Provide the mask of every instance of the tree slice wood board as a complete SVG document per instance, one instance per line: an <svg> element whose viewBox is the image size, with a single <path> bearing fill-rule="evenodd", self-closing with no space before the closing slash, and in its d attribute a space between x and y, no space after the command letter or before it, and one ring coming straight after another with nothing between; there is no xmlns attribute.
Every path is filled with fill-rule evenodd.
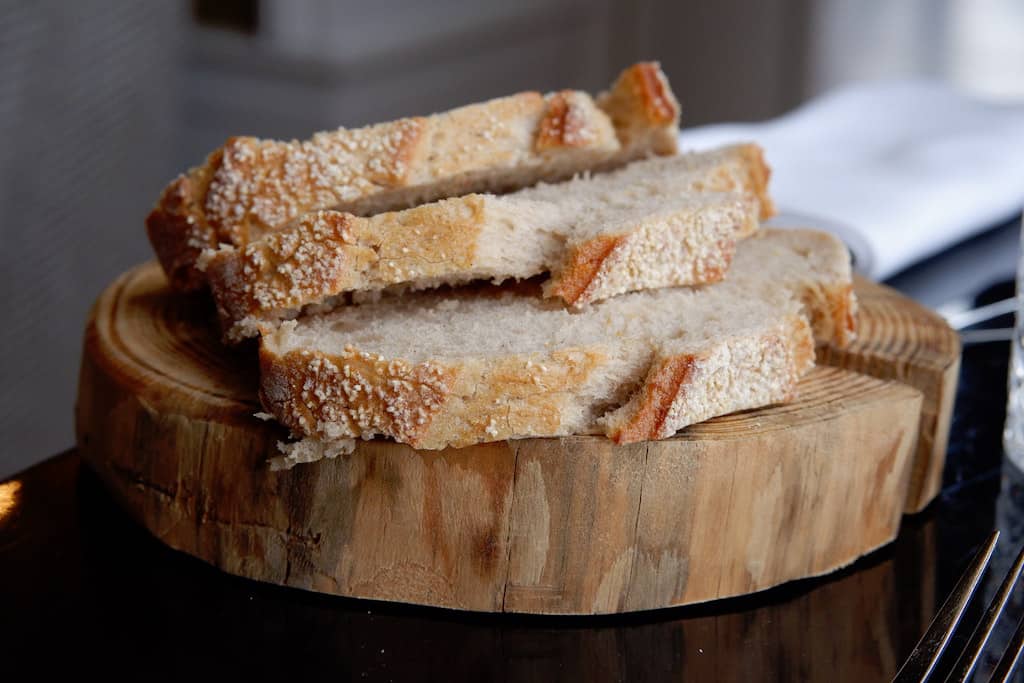
<svg viewBox="0 0 1024 683"><path fill-rule="evenodd" d="M943 398L926 390L953 391L938 381L918 387L874 376L906 378L907 370L884 368L887 356L913 370L919 366L920 342L940 333L905 329L906 325L945 326L908 299L861 281L863 346L875 354L856 371L820 365L802 381L794 402L717 418L662 441L616 447L601 436L518 440L429 453L386 441L360 442L353 454L276 473L265 464L286 432L252 416L258 409L255 347L228 350L220 345L211 303L204 296L171 293L158 266L149 263L123 275L98 299L86 331L76 416L79 451L129 512L162 541L233 574L324 593L479 611L566 614L614 613L695 603L762 590L791 580L828 573L889 542L896 535L919 469L922 404L938 406L931 439L949 429ZM824 359L853 366L853 350L842 356L821 352ZM927 468L940 468L944 450L931 448Z"/></svg>
<svg viewBox="0 0 1024 683"><path fill-rule="evenodd" d="M919 389L923 395L920 430L906 505L906 512L920 512L933 500L940 490L960 364L961 345L959 336L937 313L908 299L894 289L858 277L855 286L862 313L859 317L858 338L846 349L819 347L818 361L885 379L897 380Z"/></svg>

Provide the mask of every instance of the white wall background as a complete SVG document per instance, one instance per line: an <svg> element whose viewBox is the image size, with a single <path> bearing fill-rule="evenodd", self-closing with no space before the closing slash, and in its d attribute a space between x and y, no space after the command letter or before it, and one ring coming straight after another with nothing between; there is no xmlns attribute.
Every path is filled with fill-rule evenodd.
<svg viewBox="0 0 1024 683"><path fill-rule="evenodd" d="M811 34L806 93L813 94L848 81L924 77L945 79L977 94L1001 98L1024 98L1024 2L1017 0L816 0L811 9Z"/></svg>
<svg viewBox="0 0 1024 683"><path fill-rule="evenodd" d="M149 255L141 222L154 196L176 169L170 153L179 117L178 70L183 16L173 3L115 3L80 0L73 2L5 3L0 13L0 172L0 319L0 478L73 444L72 413L85 313L106 280Z"/></svg>

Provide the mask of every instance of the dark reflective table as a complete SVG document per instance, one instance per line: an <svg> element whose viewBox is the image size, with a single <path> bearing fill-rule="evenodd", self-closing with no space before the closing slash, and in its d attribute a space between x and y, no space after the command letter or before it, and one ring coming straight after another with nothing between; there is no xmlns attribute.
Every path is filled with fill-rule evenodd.
<svg viewBox="0 0 1024 683"><path fill-rule="evenodd" d="M988 530L998 527L1004 532L983 589L991 595L1024 538L1024 477L1003 466L1000 446L1008 346L1005 342L966 347L943 493L923 514L905 518L897 541L830 577L798 582L756 595L699 606L613 617L563 618L471 614L321 596L235 578L162 546L120 511L72 450L0 484L0 680L46 680L57 674L84 679L175 680L496 680L500 681L825 680L830 682L887 680L906 657ZM1015 592L1008 621L996 633L996 646L1006 642L1022 606L1022 592Z"/></svg>

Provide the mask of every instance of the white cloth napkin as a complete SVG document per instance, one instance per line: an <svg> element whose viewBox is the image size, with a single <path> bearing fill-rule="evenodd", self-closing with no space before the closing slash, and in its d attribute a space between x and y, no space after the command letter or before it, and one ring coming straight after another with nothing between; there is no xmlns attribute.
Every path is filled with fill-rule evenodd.
<svg viewBox="0 0 1024 683"><path fill-rule="evenodd" d="M752 140L762 144L773 173L769 189L782 214L776 222L832 229L848 240L860 270L880 280L983 229L1019 214L1024 203L1024 103L995 103L973 99L939 82L910 81L854 85L822 96L777 119L755 124L719 124L683 130L680 136L682 149L704 149L732 142Z"/></svg>

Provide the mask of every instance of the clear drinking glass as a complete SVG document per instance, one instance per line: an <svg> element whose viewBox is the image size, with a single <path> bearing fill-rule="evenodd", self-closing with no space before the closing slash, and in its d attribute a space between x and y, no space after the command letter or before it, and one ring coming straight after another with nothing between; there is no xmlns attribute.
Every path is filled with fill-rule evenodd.
<svg viewBox="0 0 1024 683"><path fill-rule="evenodd" d="M1016 302L1015 323L1012 342L1008 382L1008 393L1007 414L1004 432L1004 448L1007 458L1024 471L1024 247L1018 257L1016 288ZM1024 219L1022 219L1022 244L1024 244Z"/></svg>

